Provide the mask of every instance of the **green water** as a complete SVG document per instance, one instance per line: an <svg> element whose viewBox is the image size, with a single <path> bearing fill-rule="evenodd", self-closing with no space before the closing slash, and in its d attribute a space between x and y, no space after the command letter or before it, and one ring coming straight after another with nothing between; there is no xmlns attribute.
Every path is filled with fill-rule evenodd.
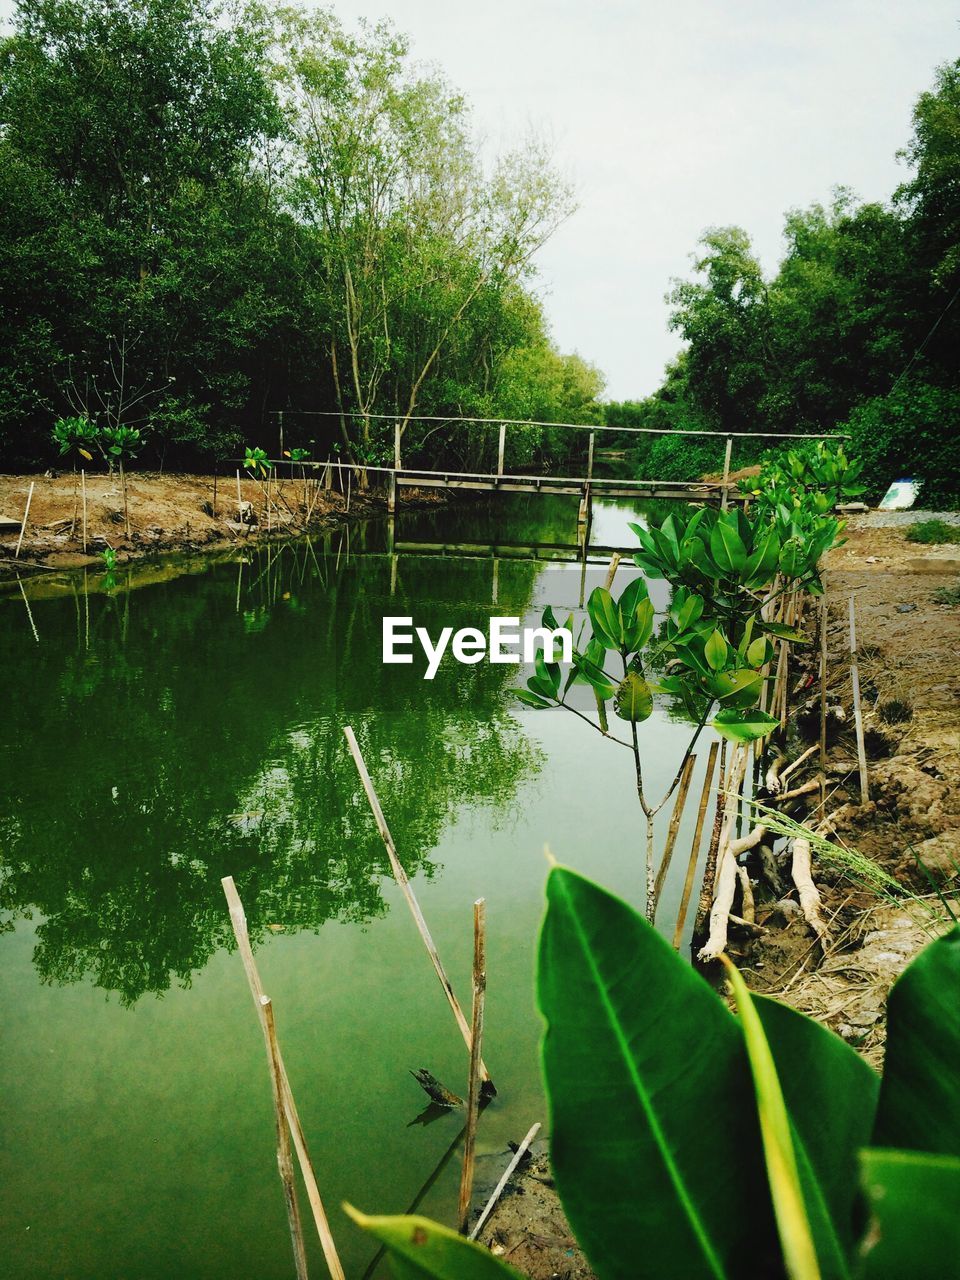
<svg viewBox="0 0 960 1280"><path fill-rule="evenodd" d="M605 565L540 564L528 559L386 554L386 527L374 525L313 543L193 565L187 574L152 567L104 588L103 575L33 581L0 596L0 654L5 690L0 737L0 1087L4 1103L0 1152L0 1256L6 1277L289 1277L293 1269L275 1160L272 1109L262 1041L231 933L219 880L232 873L243 898L265 987L273 998L288 1070L348 1276L361 1277L375 1250L339 1210L345 1199L368 1211L401 1212L410 1205L460 1131L458 1114L418 1121L426 1099L407 1072L422 1066L464 1093L467 1054L389 868L341 734L354 725L407 869L456 988L468 1005L473 899L487 898L489 972L485 1055L500 1092L481 1120L479 1153L497 1153L544 1115L532 978L548 843L555 855L643 905L643 828L632 784L632 758L565 712L530 712L510 696L517 668L444 661L434 682L421 679L423 667L381 665L381 616L398 612L431 629L485 624L492 612L538 619L544 604L570 609L604 577ZM575 541L575 501L500 498L488 505L403 517L396 538L452 543ZM651 794L665 789L691 730L660 705L642 730ZM459 1157L453 1156L422 1201L422 1210L450 1222L455 1208ZM691 802L662 904L663 928L671 933L692 831ZM630 541L624 508L598 505L593 538L604 544ZM324 1274L310 1229L311 1270ZM651 584L655 602L665 604L664 584ZM699 794L705 749L691 791Z"/></svg>

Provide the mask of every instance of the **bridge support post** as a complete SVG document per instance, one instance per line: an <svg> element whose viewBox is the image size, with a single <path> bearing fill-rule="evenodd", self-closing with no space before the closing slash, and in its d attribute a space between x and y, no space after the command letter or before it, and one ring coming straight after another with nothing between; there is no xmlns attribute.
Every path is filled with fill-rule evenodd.
<svg viewBox="0 0 960 1280"><path fill-rule="evenodd" d="M727 436L726 443L724 465L722 497L721 500L721 509L726 510L728 506L729 479L731 467L731 460L733 441L732 436Z"/></svg>
<svg viewBox="0 0 960 1280"><path fill-rule="evenodd" d="M394 467L398 472L401 468L401 439L402 431L400 422L396 422L394 433Z"/></svg>
<svg viewBox="0 0 960 1280"><path fill-rule="evenodd" d="M497 473L498 477L502 476L504 472L505 449L506 423L501 423L499 429L498 456Z"/></svg>
<svg viewBox="0 0 960 1280"><path fill-rule="evenodd" d="M389 516L393 516L396 510L397 480L396 470L390 474L388 482L388 491L387 508Z"/></svg>
<svg viewBox="0 0 960 1280"><path fill-rule="evenodd" d="M595 437L595 432L591 432L589 436L588 447L587 480L590 481L592 477L594 459Z"/></svg>

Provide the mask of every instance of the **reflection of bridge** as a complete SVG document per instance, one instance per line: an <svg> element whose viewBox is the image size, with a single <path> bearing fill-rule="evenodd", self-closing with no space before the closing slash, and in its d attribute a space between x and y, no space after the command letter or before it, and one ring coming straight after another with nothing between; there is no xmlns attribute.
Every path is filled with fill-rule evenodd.
<svg viewBox="0 0 960 1280"><path fill-rule="evenodd" d="M299 464L324 473L326 486L331 488L334 471L353 475L382 477L388 494L388 511L395 512L400 488L434 488L482 492L543 493L576 496L580 498L579 521L589 527L593 497L632 498L640 500L663 499L718 503L723 507L742 498L730 479L734 439L771 440L846 440L848 436L787 433L775 436L766 433L746 432L721 433L687 429L674 430L492 419L415 416L402 419L375 414L366 417L394 422L394 457L392 466L372 466L332 460ZM595 447L597 432L608 432L618 436L652 435L708 438L725 444L722 478L717 481L684 482L600 477L594 474ZM402 459L402 445L405 428L412 422L433 424L428 435L444 427L478 426L499 428L496 471L458 471L453 469L404 467ZM516 473L505 470L507 432L510 427L526 430L533 427L556 431L588 432L586 474L572 477ZM284 412L279 412L280 451L283 455ZM316 416L340 418L338 413L316 411Z"/></svg>

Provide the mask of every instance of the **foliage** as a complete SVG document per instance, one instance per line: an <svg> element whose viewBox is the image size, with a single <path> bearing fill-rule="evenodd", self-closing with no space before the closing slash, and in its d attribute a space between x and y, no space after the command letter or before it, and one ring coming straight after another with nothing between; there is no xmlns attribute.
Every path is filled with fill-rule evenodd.
<svg viewBox="0 0 960 1280"><path fill-rule="evenodd" d="M100 429L98 436L98 441L108 461L118 460L122 461L136 456L143 442L143 437L139 429L122 426L108 426Z"/></svg>
<svg viewBox="0 0 960 1280"><path fill-rule="evenodd" d="M259 479L264 479L273 470L273 464L265 450L259 447L246 446L243 465L253 476Z"/></svg>
<svg viewBox="0 0 960 1280"><path fill-rule="evenodd" d="M949 523L943 520L935 518L913 523L906 531L905 536L907 541L929 545L937 545L949 543L960 543L960 526Z"/></svg>
<svg viewBox="0 0 960 1280"><path fill-rule="evenodd" d="M52 432L53 441L58 447L61 455L73 453L88 461L93 461L92 449L97 445L99 433L95 424L85 417L75 416L57 419Z"/></svg>
<svg viewBox="0 0 960 1280"><path fill-rule="evenodd" d="M808 507L813 514L823 515L829 513L841 502L864 494L865 486L856 482L863 469L863 460L849 460L841 442L818 441L804 444L781 453L774 452L764 457L758 476L740 482L740 491L769 509Z"/></svg>
<svg viewBox="0 0 960 1280"><path fill-rule="evenodd" d="M955 607L960 605L960 581L956 585L949 587L942 587L935 590L933 594L933 599L937 603L951 607Z"/></svg>
<svg viewBox="0 0 960 1280"><path fill-rule="evenodd" d="M182 461L235 454L243 439L275 425L274 411L303 404L363 413L405 414L415 409L526 417L518 406L555 401L568 369L552 345L529 287L533 252L569 208L569 195L538 140L481 175L466 105L435 71L415 68L403 39L385 25L349 34L334 17L218 0L25 0L17 6L13 35L0 42L0 287L8 304L0 318L0 438L9 459L40 462L52 419L65 408L111 425L150 429L150 450ZM345 430L351 446L369 461L389 450L393 427L370 417ZM329 452L338 421L308 427L294 418L297 445ZM596 415L595 399L581 386L583 412Z"/></svg>
<svg viewBox="0 0 960 1280"><path fill-rule="evenodd" d="M836 542L841 525L815 510L820 494L803 488L794 505L761 506L749 516L741 510L718 511L704 508L666 517L659 527L630 525L642 547L633 559L648 577L665 579L674 587L668 617L662 632L653 638L654 612L643 575L633 580L616 601L604 586L594 589L587 604L592 633L575 637L572 669L561 691L560 665L538 659L535 673L517 695L534 710L565 705L571 687L582 682L593 687L602 721L606 720L605 704L612 699L616 715L635 726L651 716L654 694L644 672L667 665L656 689L680 698L694 720L705 720L715 702L719 708L711 726L722 736L741 743L767 735L777 722L759 708L764 669L774 656L773 638L803 641L803 636L762 616L776 580L778 594L794 589L821 590L818 565L823 553ZM607 650L619 655L621 671L613 677L604 666ZM556 629L558 622L549 608L544 614L544 625Z"/></svg>
<svg viewBox="0 0 960 1280"><path fill-rule="evenodd" d="M906 1275L933 1279L952 1274L959 1239L954 1208L960 1180L960 1118L957 1067L960 1055L960 928L929 944L895 984L890 998L887 1059L882 1079L836 1034L776 1000L751 994L731 965L738 1015L628 905L563 866L550 871L537 977L538 999L545 1021L543 1068L551 1115L551 1160L566 1215L600 1280L632 1280L669 1275L719 1280L790 1276L792 1280L899 1280ZM410 1242L438 1230L411 1218L373 1219L401 1275L409 1275ZM425 1253L416 1255L419 1275L447 1276ZM491 1274L512 1274L491 1257ZM460 1243L464 1267L473 1262L465 1242ZM919 1221L928 1227L920 1241L914 1229Z"/></svg>

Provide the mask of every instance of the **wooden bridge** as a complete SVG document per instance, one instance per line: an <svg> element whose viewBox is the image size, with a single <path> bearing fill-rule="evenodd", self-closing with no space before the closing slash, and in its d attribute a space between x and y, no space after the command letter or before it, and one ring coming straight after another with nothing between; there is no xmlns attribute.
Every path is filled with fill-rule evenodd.
<svg viewBox="0 0 960 1280"><path fill-rule="evenodd" d="M847 440L848 435L771 434L751 432L718 433L701 430L677 430L491 419L420 416L400 421L387 415L368 415L394 422L394 457L392 466L372 466L332 460L297 464L324 473L326 487L331 487L333 472L383 477L388 499L388 513L395 513L401 488L433 488L482 492L540 493L575 496L580 499L578 522L589 527L592 517L592 502L595 497L674 500L717 503L725 509L731 501L743 501L737 486L730 481L733 448L735 439L772 440ZM715 481L682 482L602 477L595 474L596 438L601 431L621 435L658 435L704 437L725 443L722 479ZM497 470L486 472L466 472L449 469L403 466L402 443L405 424L412 421L442 424L498 427ZM506 471L505 464L507 431L511 427L526 429L531 427L588 432L586 471L581 476L563 476ZM284 411L278 411L281 456L283 452ZM337 418L339 414L327 411L295 411ZM288 458L279 461L289 466Z"/></svg>

